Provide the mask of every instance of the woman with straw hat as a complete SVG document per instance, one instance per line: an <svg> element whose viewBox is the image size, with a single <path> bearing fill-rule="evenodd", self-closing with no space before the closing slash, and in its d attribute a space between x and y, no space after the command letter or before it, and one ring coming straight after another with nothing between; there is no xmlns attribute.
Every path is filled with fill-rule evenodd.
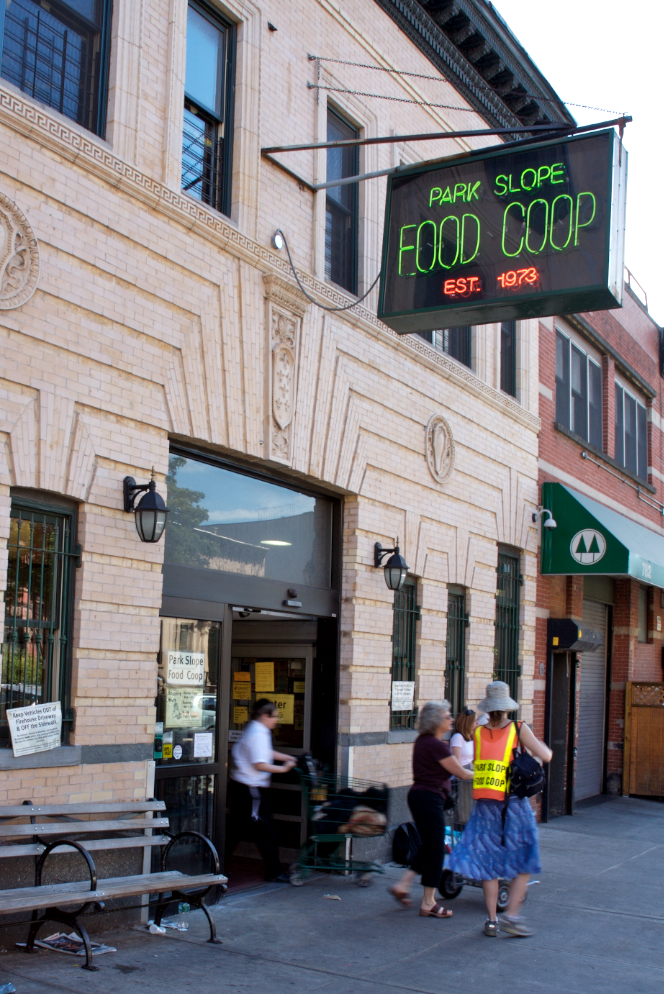
<svg viewBox="0 0 664 994"><path fill-rule="evenodd" d="M496 680L486 687L486 695L477 708L489 714L489 722L475 731L473 798L476 803L460 842L450 854L446 866L454 872L482 882L488 917L484 927L484 935L495 937L499 930L515 936L525 937L534 934L519 913L530 874L541 872L537 828L529 798L521 799L509 793L508 769L519 741L534 756L546 764L553 758L551 750L536 738L525 722L513 722L506 715L520 706L510 697L508 684ZM498 920L496 916L499 878L512 879L508 912Z"/></svg>

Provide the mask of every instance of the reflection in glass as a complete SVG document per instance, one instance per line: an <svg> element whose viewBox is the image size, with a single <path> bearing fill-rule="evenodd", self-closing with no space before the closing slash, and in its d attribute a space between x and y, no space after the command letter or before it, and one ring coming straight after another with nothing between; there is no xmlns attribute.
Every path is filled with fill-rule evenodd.
<svg viewBox="0 0 664 994"><path fill-rule="evenodd" d="M158 721L163 723L162 754L160 763L170 765L180 763L212 763L215 757L218 666L221 623L162 617L158 675Z"/></svg>
<svg viewBox="0 0 664 994"><path fill-rule="evenodd" d="M213 23L190 5L188 9L187 24L187 43L185 89L186 95L192 100L218 117L222 116L222 98L225 33L221 27Z"/></svg>
<svg viewBox="0 0 664 994"><path fill-rule="evenodd" d="M156 786L157 799L165 801L167 815L169 819L169 833L175 835L184 831L199 832L214 842L214 797L216 776L206 774L181 777L171 777L157 781ZM211 871L209 848L194 837L178 841L169 854L168 869L192 875ZM159 872L160 847L153 847L153 872Z"/></svg>
<svg viewBox="0 0 664 994"><path fill-rule="evenodd" d="M172 455L167 480L170 517L166 535L165 562L328 588L330 584L332 506L330 501L310 496L282 486L185 457Z"/></svg>

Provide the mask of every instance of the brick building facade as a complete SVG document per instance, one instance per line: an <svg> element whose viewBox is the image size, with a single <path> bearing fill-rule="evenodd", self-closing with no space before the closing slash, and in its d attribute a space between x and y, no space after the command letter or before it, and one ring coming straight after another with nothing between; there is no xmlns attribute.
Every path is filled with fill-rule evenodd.
<svg viewBox="0 0 664 994"><path fill-rule="evenodd" d="M662 527L662 464L660 344L661 331L636 293L627 285L623 309L540 321L540 401L539 484L561 484L574 494L586 496L642 529L650 547L648 557L656 564ZM637 576L602 575L600 561L591 565L579 565L577 574L539 575L537 596L536 677L534 700L535 732L550 737L557 707L567 713L564 795L550 802L550 814L571 813L574 801L606 791L619 794L622 789L626 681L662 681L662 601L648 562ZM583 630L603 621L604 648L583 653L558 654L575 675L568 703L557 700L551 668L555 657L551 619L573 619ZM574 389L573 373L560 366L568 348L579 372L588 363L584 376L587 389ZM592 413L591 377L595 378L601 394L601 405ZM584 693L584 665L595 685ZM556 542L558 529L550 529L551 542ZM579 764L591 764L579 775ZM564 681L558 688L558 697L566 688ZM581 410L587 401L587 417Z"/></svg>

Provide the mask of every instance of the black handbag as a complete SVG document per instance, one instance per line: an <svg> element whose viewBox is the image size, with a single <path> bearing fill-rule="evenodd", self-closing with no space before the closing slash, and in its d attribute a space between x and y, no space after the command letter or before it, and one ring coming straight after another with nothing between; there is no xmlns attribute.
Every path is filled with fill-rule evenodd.
<svg viewBox="0 0 664 994"><path fill-rule="evenodd" d="M515 721L517 739L514 756L508 768L509 784L506 793L501 815L502 826L501 845L505 845L505 827L510 795L521 799L534 796L543 790L545 783L545 772L541 764L524 749L520 740L520 725Z"/></svg>

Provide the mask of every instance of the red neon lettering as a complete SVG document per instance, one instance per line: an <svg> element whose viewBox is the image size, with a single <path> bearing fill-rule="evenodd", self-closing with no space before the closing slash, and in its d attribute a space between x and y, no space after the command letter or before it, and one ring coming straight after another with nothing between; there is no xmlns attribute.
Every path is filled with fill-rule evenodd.
<svg viewBox="0 0 664 994"><path fill-rule="evenodd" d="M511 289L519 287L525 284L532 285L538 285L540 278L537 269L533 267L503 272L497 276L497 281L502 287Z"/></svg>
<svg viewBox="0 0 664 994"><path fill-rule="evenodd" d="M469 278L446 279L443 285L443 291L444 295L453 297L458 296L466 297L473 293L477 293L481 292L481 282L479 277L467 277Z"/></svg>

